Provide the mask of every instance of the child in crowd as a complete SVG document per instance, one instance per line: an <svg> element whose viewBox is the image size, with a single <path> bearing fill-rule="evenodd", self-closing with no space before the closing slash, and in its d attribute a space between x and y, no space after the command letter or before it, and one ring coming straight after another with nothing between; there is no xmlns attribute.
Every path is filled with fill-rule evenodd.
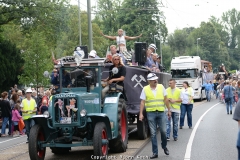
<svg viewBox="0 0 240 160"><path fill-rule="evenodd" d="M13 133L13 137L19 136L19 128L18 124L20 120L22 117L19 113L20 107L20 105L18 104L16 104L13 109L12 112L12 119L14 127Z"/></svg>
<svg viewBox="0 0 240 160"><path fill-rule="evenodd" d="M42 114L46 111L48 111L47 100L43 100L42 105L40 108L41 114Z"/></svg>

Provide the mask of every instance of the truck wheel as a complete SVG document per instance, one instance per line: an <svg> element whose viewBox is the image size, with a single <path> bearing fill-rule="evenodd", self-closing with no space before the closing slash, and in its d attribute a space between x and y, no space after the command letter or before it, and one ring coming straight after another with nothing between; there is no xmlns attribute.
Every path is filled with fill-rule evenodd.
<svg viewBox="0 0 240 160"><path fill-rule="evenodd" d="M128 138L128 125L127 116L126 105L124 99L120 99L118 105L118 125L117 123L118 129L118 135L116 139L111 140L109 144L111 151L118 153L123 152L125 152L127 148Z"/></svg>
<svg viewBox="0 0 240 160"><path fill-rule="evenodd" d="M66 154L70 152L68 151L72 149L70 148L56 147L55 147L51 147L52 154L53 153L57 155L58 154Z"/></svg>
<svg viewBox="0 0 240 160"><path fill-rule="evenodd" d="M148 126L148 122L146 118L146 116L141 122L138 117L137 120L137 128L138 138L141 140L143 140L147 138L148 136L149 130Z"/></svg>
<svg viewBox="0 0 240 160"><path fill-rule="evenodd" d="M46 147L42 148L40 148L39 142L41 141L45 141L44 133L42 127L39 125L37 124L33 126L30 131L29 140L29 144L28 146L30 159L33 160L44 160L46 151Z"/></svg>
<svg viewBox="0 0 240 160"><path fill-rule="evenodd" d="M204 100L203 99L202 92L201 90L201 94L200 101Z"/></svg>
<svg viewBox="0 0 240 160"><path fill-rule="evenodd" d="M94 129L93 142L94 154L95 156L99 156L105 160L107 158L108 152L108 140L107 131L105 123L101 122L100 122L96 124ZM104 139L106 143L103 143L103 141Z"/></svg>

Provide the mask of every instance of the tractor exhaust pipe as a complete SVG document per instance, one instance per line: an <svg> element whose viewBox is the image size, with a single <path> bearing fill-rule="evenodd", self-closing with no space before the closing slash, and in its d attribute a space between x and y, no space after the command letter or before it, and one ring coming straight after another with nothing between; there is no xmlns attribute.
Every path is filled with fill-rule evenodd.
<svg viewBox="0 0 240 160"><path fill-rule="evenodd" d="M86 92L90 93L90 87L92 78L93 77L89 76L84 77L86 78Z"/></svg>

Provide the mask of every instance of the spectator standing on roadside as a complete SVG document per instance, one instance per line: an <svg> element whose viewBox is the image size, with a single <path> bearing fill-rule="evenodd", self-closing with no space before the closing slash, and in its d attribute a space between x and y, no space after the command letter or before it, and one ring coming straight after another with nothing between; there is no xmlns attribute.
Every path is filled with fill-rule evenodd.
<svg viewBox="0 0 240 160"><path fill-rule="evenodd" d="M18 93L18 98L19 98L21 102L23 98L22 90L18 90L17 95Z"/></svg>
<svg viewBox="0 0 240 160"><path fill-rule="evenodd" d="M13 109L12 112L12 121L14 126L13 133L13 137L19 136L20 135L19 132L19 124L18 126L20 119L21 121L22 116L19 114L20 106L19 104L16 104Z"/></svg>
<svg viewBox="0 0 240 160"><path fill-rule="evenodd" d="M7 124L11 115L11 108L10 104L8 100L8 94L6 91L1 94L2 99L0 101L0 105L2 113L2 115L1 115L3 120L2 125L1 136L3 137L8 136L5 133Z"/></svg>
<svg viewBox="0 0 240 160"><path fill-rule="evenodd" d="M32 125L33 127L34 121L31 119L30 118L34 115L36 115L37 110L37 106L36 102L31 96L32 92L31 88L30 88L26 90L26 98L24 99L23 100L20 106L21 108L22 114L23 114L22 118L23 118L26 130L27 138L27 142L28 144L29 135L31 127Z"/></svg>

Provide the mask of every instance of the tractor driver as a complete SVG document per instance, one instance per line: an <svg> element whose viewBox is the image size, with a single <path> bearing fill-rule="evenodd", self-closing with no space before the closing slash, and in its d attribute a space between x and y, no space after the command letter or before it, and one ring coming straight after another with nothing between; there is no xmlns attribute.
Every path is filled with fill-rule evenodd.
<svg viewBox="0 0 240 160"><path fill-rule="evenodd" d="M106 94L109 90L109 85L112 83L117 83L119 85L124 87L124 83L123 82L125 78L126 74L126 69L122 61L120 56L118 54L114 54L112 57L112 59L113 65L110 66L109 71L109 77L106 79L102 81L107 82L108 82L108 84L102 91L102 99L104 99ZM113 75L112 70L115 66L116 67L118 68L118 73Z"/></svg>

